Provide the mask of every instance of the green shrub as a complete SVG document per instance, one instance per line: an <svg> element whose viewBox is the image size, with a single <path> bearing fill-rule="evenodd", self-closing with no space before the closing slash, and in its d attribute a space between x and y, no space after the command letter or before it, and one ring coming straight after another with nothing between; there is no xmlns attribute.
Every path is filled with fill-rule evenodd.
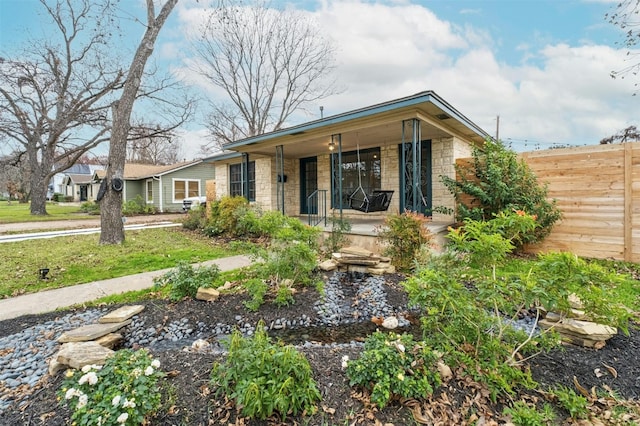
<svg viewBox="0 0 640 426"><path fill-rule="evenodd" d="M269 287L267 283L263 279L259 278L254 278L247 280L244 284L244 286L251 297L251 300L243 302L246 308L253 312L257 311L264 302L264 298L268 291Z"/></svg>
<svg viewBox="0 0 640 426"><path fill-rule="evenodd" d="M71 411L71 420L73 424L88 425L132 425L149 424L149 417L159 409L161 403L160 380L164 375L159 369L160 365L159 360L154 360L145 349L135 351L124 349L116 352L107 359L103 367L92 365L83 367L81 372L68 369L58 394L62 404L67 405Z"/></svg>
<svg viewBox="0 0 640 426"><path fill-rule="evenodd" d="M507 148L501 142L487 140L483 146L474 148L472 155L473 163L468 167L456 165L457 179L441 176L442 181L458 202L456 215L459 222L467 218L479 221L489 220L500 212L520 210L536 216L539 224L534 233L527 234L524 243L540 241L550 233L553 226L561 217L561 211L557 208L555 200L549 201L547 197L547 186L538 183L537 178L523 159L519 160L515 152ZM469 196L473 201L470 206L464 203L464 196Z"/></svg>
<svg viewBox="0 0 640 426"><path fill-rule="evenodd" d="M196 208L188 210L185 218L182 223L183 228L190 230L204 229L207 225L206 209L201 207Z"/></svg>
<svg viewBox="0 0 640 426"><path fill-rule="evenodd" d="M413 269L414 264L414 260L419 251L426 245L430 243L433 237L425 225L429 220L429 218L420 213L406 211L401 214L394 214L386 216L384 225L378 229L378 239L383 243L384 247L383 251L385 255L391 257L393 264L401 270L408 270Z"/></svg>
<svg viewBox="0 0 640 426"><path fill-rule="evenodd" d="M429 265L418 270L415 275L404 282L411 303L422 308L424 313L421 318L425 340L435 349L445 354L447 363L453 366L465 366L465 371L477 381L487 384L492 398L496 399L499 394L514 395L518 387L529 388L535 386L530 374L515 361L518 353L530 353L558 343L551 333L533 337L512 328L504 316L512 319L536 297L535 290L531 290L520 280L488 280L470 275L470 271L460 267L446 268L451 265L449 254L444 256L440 267L440 257L434 257Z"/></svg>
<svg viewBox="0 0 640 426"><path fill-rule="evenodd" d="M99 215L100 213L100 206L99 204L95 202L88 201L83 203L82 203L80 207L80 211L92 215Z"/></svg>
<svg viewBox="0 0 640 426"><path fill-rule="evenodd" d="M206 230L209 235L216 235L227 234L231 236L240 236L245 234L238 226L238 218L242 216L249 208L249 203L244 197L238 196L231 197L225 196L211 203L211 217L208 226Z"/></svg>
<svg viewBox="0 0 640 426"><path fill-rule="evenodd" d="M147 205L140 195L137 195L135 199L130 200L123 203L122 208L122 214L125 216L137 215L142 214L152 214L156 213L156 208L152 205Z"/></svg>
<svg viewBox="0 0 640 426"><path fill-rule="evenodd" d="M381 408L385 407L391 399L396 397L413 398L423 398L432 393L434 388L440 385L440 379L435 366L437 359L433 352L422 342L415 342L410 334L384 333L377 331L366 339L363 354L356 360L343 359L343 366L346 362L346 370L351 386L358 385L371 391L371 401Z"/></svg>
<svg viewBox="0 0 640 426"><path fill-rule="evenodd" d="M472 265L481 269L487 266L492 267L494 278L496 266L504 261L509 253L516 249L516 243L521 242L536 229L535 217L520 211L508 213L504 212L499 213L489 221L480 221L465 217L463 226L456 229L450 228L447 236L451 249L464 253L468 256Z"/></svg>
<svg viewBox="0 0 640 426"><path fill-rule="evenodd" d="M534 265L532 273L537 280L537 285L554 290L556 295L555 299L546 301L545 305L546 309L556 309L561 312L568 313L570 309L569 296L573 294L577 295L585 310L593 321L617 327L628 334L628 325L631 318L631 313L624 305L625 299L617 293L617 288L625 283L624 276L600 263L586 261L573 254L565 252L550 252L540 254Z"/></svg>
<svg viewBox="0 0 640 426"><path fill-rule="evenodd" d="M211 374L211 383L216 389L216 396L228 395L235 400L243 415L253 418L264 419L278 412L284 421L289 414L313 413L317 410L316 403L322 398L313 377L311 368L307 360L292 346L285 346L280 343L276 344L271 342L264 328L264 323L259 322L254 337L243 338L237 330L232 334L228 343L228 355L223 363L214 363Z"/></svg>
<svg viewBox="0 0 640 426"><path fill-rule="evenodd" d="M217 265L205 266L195 268L186 262L180 262L177 267L160 276L153 278L154 286L159 287L170 286L169 299L176 301L186 297L195 297L199 287L212 287L219 274L219 269Z"/></svg>

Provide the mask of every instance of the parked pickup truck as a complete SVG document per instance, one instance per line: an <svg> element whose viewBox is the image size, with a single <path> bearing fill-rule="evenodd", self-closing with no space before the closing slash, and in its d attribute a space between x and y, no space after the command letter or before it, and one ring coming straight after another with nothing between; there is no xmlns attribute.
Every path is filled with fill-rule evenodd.
<svg viewBox="0 0 640 426"><path fill-rule="evenodd" d="M206 203L206 197L204 196L198 196L194 197L190 197L183 199L182 206L183 211L186 212L191 209L194 209L199 207L200 206L204 206Z"/></svg>

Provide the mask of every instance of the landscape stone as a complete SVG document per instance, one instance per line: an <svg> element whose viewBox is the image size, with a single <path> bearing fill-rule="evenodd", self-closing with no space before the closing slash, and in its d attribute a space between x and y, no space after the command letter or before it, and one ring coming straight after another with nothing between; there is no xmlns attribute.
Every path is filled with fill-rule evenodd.
<svg viewBox="0 0 640 426"><path fill-rule="evenodd" d="M72 342L63 344L55 357L56 361L60 363L76 369L80 369L85 366L94 364L99 365L104 365L105 360L114 353L114 351L105 347L94 341L90 341L88 342Z"/></svg>
<svg viewBox="0 0 640 426"><path fill-rule="evenodd" d="M57 339L59 343L78 342L84 342L96 339L105 335L116 331L131 323L130 319L119 323L93 324L80 327L76 329L65 332Z"/></svg>
<svg viewBox="0 0 640 426"><path fill-rule="evenodd" d="M111 333L94 340L99 344L110 349L114 349L116 346L120 345L123 341L123 336L118 333Z"/></svg>
<svg viewBox="0 0 640 426"><path fill-rule="evenodd" d="M99 318L98 323L117 323L125 321L130 318L144 310L144 305L130 305L128 306L123 306Z"/></svg>
<svg viewBox="0 0 640 426"><path fill-rule="evenodd" d="M331 259L321 262L318 266L318 268L323 271L331 271L335 270L338 266L337 262Z"/></svg>
<svg viewBox="0 0 640 426"><path fill-rule="evenodd" d="M217 289L202 287L201 287L197 289L196 299L206 301L213 301L217 300L220 295L220 293Z"/></svg>
<svg viewBox="0 0 640 426"><path fill-rule="evenodd" d="M350 247L341 248L340 253L350 255L354 255L366 257L370 257L374 255L374 253L373 252L358 246L348 246Z"/></svg>

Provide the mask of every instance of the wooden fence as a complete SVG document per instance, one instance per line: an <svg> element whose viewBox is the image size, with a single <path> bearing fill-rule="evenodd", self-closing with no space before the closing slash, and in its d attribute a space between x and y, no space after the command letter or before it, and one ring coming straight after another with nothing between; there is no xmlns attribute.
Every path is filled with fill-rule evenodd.
<svg viewBox="0 0 640 426"><path fill-rule="evenodd" d="M537 176L539 182L548 184L548 197L557 200L557 205L563 213L563 219L555 225L550 235L540 244L530 247L534 251L568 251L583 257L607 258L640 263L640 142L622 144L590 146L529 152L520 154Z"/></svg>

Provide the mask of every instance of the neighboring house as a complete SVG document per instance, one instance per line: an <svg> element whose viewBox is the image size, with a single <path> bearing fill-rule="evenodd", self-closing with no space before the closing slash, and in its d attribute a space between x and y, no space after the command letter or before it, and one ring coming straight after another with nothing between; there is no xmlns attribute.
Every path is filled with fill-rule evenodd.
<svg viewBox="0 0 640 426"><path fill-rule="evenodd" d="M184 198L204 196L206 192L206 181L215 179L214 170L210 165L200 160L186 162L169 165L125 164L124 171L123 203L139 198L148 205L152 205L160 212L175 212L182 211L182 202ZM104 169L95 173L93 179L98 186L107 173Z"/></svg>
<svg viewBox="0 0 640 426"><path fill-rule="evenodd" d="M431 90L407 97L324 118L288 128L226 144L224 153L205 159L215 167L217 197L240 194L267 210L278 210L290 216L314 214L337 210L350 218L381 218L389 213L407 210L423 212L431 216L433 207L455 208L454 198L441 182L440 175L455 177L454 165L456 158L471 156L473 145L480 145L490 136ZM382 202L367 213L362 203L363 197L372 202L381 189L388 208ZM451 215L433 214L433 219L445 222L453 220Z"/></svg>
<svg viewBox="0 0 640 426"><path fill-rule="evenodd" d="M47 198L51 199L54 193L59 193L70 197L72 196L74 201L87 201L94 200L97 193L97 188L92 185L92 177L95 171L104 169L104 166L92 164L75 164L61 173L56 173L52 178L49 184Z"/></svg>
<svg viewBox="0 0 640 426"><path fill-rule="evenodd" d="M82 202L95 200L98 188L92 183L93 176L85 174L66 174L62 182L62 194L68 197L73 197L73 201L78 201Z"/></svg>

